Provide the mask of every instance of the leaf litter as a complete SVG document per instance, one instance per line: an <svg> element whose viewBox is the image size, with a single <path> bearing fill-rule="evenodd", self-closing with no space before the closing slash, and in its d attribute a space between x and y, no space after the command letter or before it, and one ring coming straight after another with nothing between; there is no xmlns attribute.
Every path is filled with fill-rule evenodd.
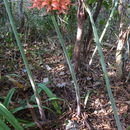
<svg viewBox="0 0 130 130"><path fill-rule="evenodd" d="M51 42L46 45L42 43L38 43L38 47L44 50L44 46L48 50L41 54L42 59L43 63L39 65L40 60L38 56L33 53L38 49L31 43L26 46L26 54L31 65L31 69L36 81L40 83L48 83L47 85L53 92L57 97L65 100L65 102L60 102L62 109L63 114L59 116L51 114L47 111L45 111L48 118L51 122L45 129L54 130L65 130L63 129L70 130L94 130L92 129L101 130L116 130L115 122L112 111L111 105L109 101L104 79L102 73L101 67L99 63L98 53L94 60L92 65L88 71L86 66L88 63L82 57L82 62L80 71L77 75L77 78L80 89L82 111L80 117L76 117L75 109L76 107L75 94L73 85L70 73L67 65L64 58L62 50L59 47L59 45L55 44L53 50L51 48ZM130 87L129 82L119 81L116 79L115 70L114 65L115 67L115 52L113 49L112 51L107 49L107 51L111 51L111 53L104 53L107 65L107 68L111 83L111 86L114 96L118 110L119 115L124 129L128 128L130 124L130 102L129 104L130 96ZM29 97L33 94L24 67L21 57L19 57L19 53L11 48L7 47L2 55L7 57L2 57L1 64L1 76L3 77L8 74L13 73L21 76L21 78L15 78L16 81L21 83L26 86L28 86L26 90L19 89L14 95L11 104L10 108L14 108L18 106L22 105L22 100L25 99L24 93L26 93ZM19 87L8 83L5 79L4 82L1 92L0 90L0 95L3 97L7 95L8 90L12 87ZM31 118L31 114L25 114L28 113L26 109L20 113L17 113L16 116L20 118L27 119L27 120ZM87 107L83 107L85 98L88 91L90 92L86 106ZM48 98L43 91L41 94L42 98L42 101L44 101ZM45 102L44 105L50 108L53 108L49 102ZM24 117L21 115L24 114Z"/></svg>

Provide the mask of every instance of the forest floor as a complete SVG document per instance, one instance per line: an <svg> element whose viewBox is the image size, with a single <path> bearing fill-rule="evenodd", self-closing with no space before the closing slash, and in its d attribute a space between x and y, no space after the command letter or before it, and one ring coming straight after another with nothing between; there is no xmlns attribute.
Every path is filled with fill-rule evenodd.
<svg viewBox="0 0 130 130"><path fill-rule="evenodd" d="M64 57L63 52L57 43L57 39L54 37L51 42L45 43L40 43L24 44L25 51L32 71L36 82L41 83L49 82L47 85L58 98L64 99L64 101L59 101L62 109L63 115L56 115L45 110L46 118L52 122L43 129L54 130L65 130L67 126L67 121L72 122L73 125L76 125L77 129L72 129L75 130L110 130L117 130L112 110L107 91L106 86L101 67L98 54L97 53L95 57L91 67L87 70L88 58L89 60L93 51L94 47L92 47L91 51L87 57L85 61L81 55L81 66L77 78L80 89L81 101L81 107L82 109L80 117L76 117L76 102L75 93L70 72ZM1 62L1 75L15 74L21 76L14 79L25 86L25 89L18 89L14 95L12 101L10 105L10 109L21 105L20 102L25 99L25 93L30 97L33 93L27 76L25 67L23 63L19 52L17 48L6 43L3 43L1 54L2 54L0 62ZM130 81L122 80L123 81L118 80L116 76L115 59L115 48L104 47L103 52L104 52L108 73L110 80L111 86L122 125L124 130L130 126ZM0 92L0 97L5 97L10 89L10 88L15 87L19 87L14 85L6 80L1 81L2 88ZM15 114L16 117L21 118L28 120L32 119L31 115L28 110L23 110ZM42 101L44 101L48 98L44 92L41 92ZM43 102L43 105L53 109L50 102ZM88 99L86 105L84 104L86 95L88 95ZM33 129L38 129L37 127Z"/></svg>

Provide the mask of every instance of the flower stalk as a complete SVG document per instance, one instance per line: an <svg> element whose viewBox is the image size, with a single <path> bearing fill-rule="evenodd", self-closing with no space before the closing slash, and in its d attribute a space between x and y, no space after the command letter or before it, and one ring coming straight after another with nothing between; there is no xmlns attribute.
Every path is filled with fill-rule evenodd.
<svg viewBox="0 0 130 130"><path fill-rule="evenodd" d="M73 81L75 89L76 94L77 106L77 115L80 115L81 108L80 105L80 93L79 88L76 77L72 64L69 56L66 48L65 45L63 38L57 23L54 15L51 16L52 20L53 23L57 34L60 42L60 44L64 52L65 57L67 61L67 63L69 67L70 71Z"/></svg>

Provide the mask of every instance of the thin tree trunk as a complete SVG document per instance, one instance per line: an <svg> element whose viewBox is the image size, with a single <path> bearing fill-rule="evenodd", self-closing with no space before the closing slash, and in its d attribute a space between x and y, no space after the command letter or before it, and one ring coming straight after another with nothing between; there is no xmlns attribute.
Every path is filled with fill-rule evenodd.
<svg viewBox="0 0 130 130"><path fill-rule="evenodd" d="M119 5L118 9L120 21L119 28L120 33L119 34L119 38L116 51L116 68L117 72L116 70L117 77L118 79L122 79L124 76L124 70L125 72L124 67L124 62L123 57L125 49L124 45L126 44L126 39L127 35L126 31L128 27L128 21L126 12L127 8L128 1L126 0L119 0Z"/></svg>
<svg viewBox="0 0 130 130"><path fill-rule="evenodd" d="M86 55L88 51L87 52L88 48L88 45L89 47L92 41L92 27L90 22L89 25L90 25L88 31L88 35L87 33L88 36L84 44L83 54L85 58L86 56ZM97 6L95 12L93 16L93 17L95 23L100 12L103 0L98 0Z"/></svg>
<svg viewBox="0 0 130 130"><path fill-rule="evenodd" d="M85 13L83 4L84 0L78 0L78 5L79 3L78 7L77 20L78 21L77 26L77 32L76 41L74 49L74 59L73 57L74 63L74 68L75 72L78 72L78 69L80 61L80 55L81 47L82 39L83 29L85 21Z"/></svg>

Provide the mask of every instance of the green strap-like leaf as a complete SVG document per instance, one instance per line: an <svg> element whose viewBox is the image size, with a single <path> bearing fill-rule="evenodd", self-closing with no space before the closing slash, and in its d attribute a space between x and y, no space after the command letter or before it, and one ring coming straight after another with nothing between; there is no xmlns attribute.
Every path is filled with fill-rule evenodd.
<svg viewBox="0 0 130 130"><path fill-rule="evenodd" d="M49 98L55 98L56 97L52 92L46 85L39 83L38 85L41 89L45 91L45 92ZM58 102L53 100L52 102L52 106L53 105L55 109L58 114L61 114L61 108L58 103Z"/></svg>
<svg viewBox="0 0 130 130"><path fill-rule="evenodd" d="M16 89L14 88L13 88L8 92L7 96L4 101L3 105L7 108L8 108L9 104L14 93Z"/></svg>
<svg viewBox="0 0 130 130"><path fill-rule="evenodd" d="M0 104L0 114L4 117L5 117L8 122L17 130L23 130L23 128L22 128L17 120L9 110L8 112L8 110L1 102Z"/></svg>
<svg viewBox="0 0 130 130"><path fill-rule="evenodd" d="M17 113L16 112L26 109L28 109L30 108L26 105L27 106L22 106L14 109L10 111L13 113ZM54 113L55 112L51 109L47 107L43 106L44 109L48 109L50 111ZM37 108L39 106L35 105L32 105L33 108Z"/></svg>
<svg viewBox="0 0 130 130"><path fill-rule="evenodd" d="M34 122L30 123L29 123L25 125L24 124L24 128L26 128L35 127L36 125L36 123Z"/></svg>
<svg viewBox="0 0 130 130"><path fill-rule="evenodd" d="M0 126L0 130L4 130L3 127Z"/></svg>
<svg viewBox="0 0 130 130"><path fill-rule="evenodd" d="M0 118L0 130L10 130L10 129Z"/></svg>
<svg viewBox="0 0 130 130"><path fill-rule="evenodd" d="M57 97L53 97L51 98L50 98L44 101L44 102L56 100L62 101L66 101L65 100Z"/></svg>
<svg viewBox="0 0 130 130"><path fill-rule="evenodd" d="M51 16L51 17L56 31L58 38L60 42L60 44L63 50L67 63L69 67L70 72L73 80L76 94L77 106L77 115L80 115L81 108L80 107L80 95L79 86L77 82L76 76L74 70L69 56L64 42L63 38L58 25L57 23L54 15Z"/></svg>

